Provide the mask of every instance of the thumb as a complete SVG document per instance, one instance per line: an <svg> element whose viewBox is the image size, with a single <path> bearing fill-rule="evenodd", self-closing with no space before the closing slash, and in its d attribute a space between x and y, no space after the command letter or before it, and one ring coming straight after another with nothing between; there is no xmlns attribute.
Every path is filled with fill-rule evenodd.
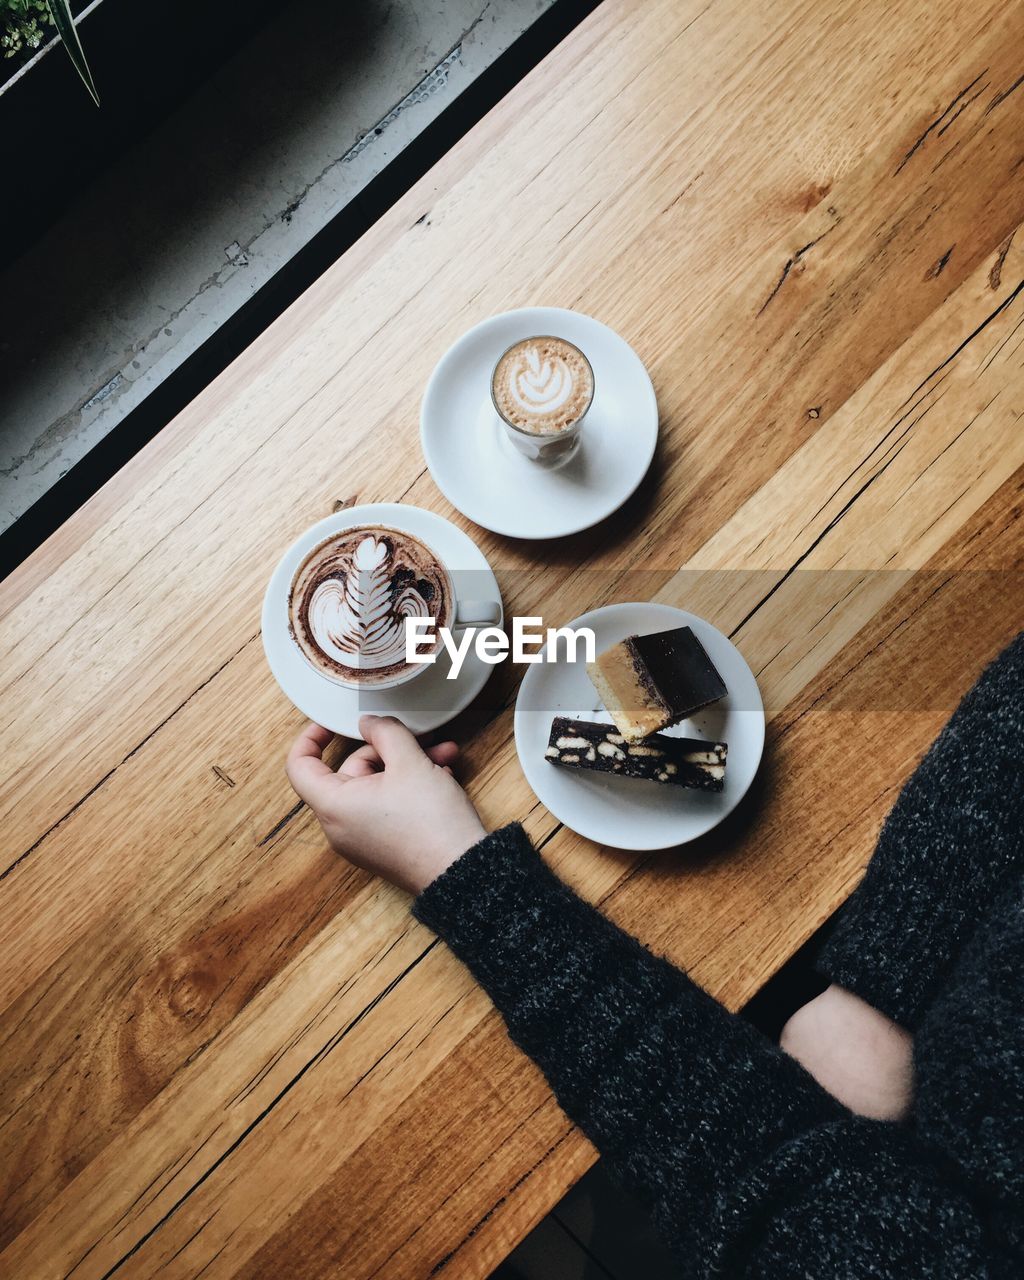
<svg viewBox="0 0 1024 1280"><path fill-rule="evenodd" d="M424 759L424 752L413 734L396 717L367 715L360 716L359 728L364 740L375 749L386 768Z"/></svg>
<svg viewBox="0 0 1024 1280"><path fill-rule="evenodd" d="M293 789L306 804L315 809L323 807L337 783L334 772L322 757L323 752L335 736L332 731L311 722L298 736L290 749L286 762L286 772Z"/></svg>

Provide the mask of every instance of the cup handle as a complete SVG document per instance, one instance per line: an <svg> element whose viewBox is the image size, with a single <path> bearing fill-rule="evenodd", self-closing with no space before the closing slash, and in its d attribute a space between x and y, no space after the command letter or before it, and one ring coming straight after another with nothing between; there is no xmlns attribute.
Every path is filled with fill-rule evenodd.
<svg viewBox="0 0 1024 1280"><path fill-rule="evenodd" d="M494 626L500 622L502 615L501 602L493 601L459 601L457 605L454 628L462 628L480 626Z"/></svg>

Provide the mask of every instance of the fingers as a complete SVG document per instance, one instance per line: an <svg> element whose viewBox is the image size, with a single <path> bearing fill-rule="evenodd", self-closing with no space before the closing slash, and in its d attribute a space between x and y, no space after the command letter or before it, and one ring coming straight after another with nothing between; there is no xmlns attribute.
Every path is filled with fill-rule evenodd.
<svg viewBox="0 0 1024 1280"><path fill-rule="evenodd" d="M337 771L339 777L344 779L370 776L380 772L384 767L384 762L376 748L367 743L348 755ZM442 767L446 767L456 759L459 753L459 747L452 741L447 741L426 749L425 753L432 762Z"/></svg>
<svg viewBox="0 0 1024 1280"><path fill-rule="evenodd" d="M286 773L293 788L302 800L314 807L322 798L325 785L334 777L333 770L322 760L322 753L334 737L332 731L311 722L302 730L293 743L286 760Z"/></svg>
<svg viewBox="0 0 1024 1280"><path fill-rule="evenodd" d="M374 748L386 767L421 760L423 755L423 750L412 733L399 721L391 716L362 715L359 722L359 729L367 744Z"/></svg>
<svg viewBox="0 0 1024 1280"><path fill-rule="evenodd" d="M364 744L345 758L338 770L338 776L343 779L349 779L368 776L378 773L383 766L380 756L374 748L368 744Z"/></svg>
<svg viewBox="0 0 1024 1280"><path fill-rule="evenodd" d="M459 748L454 741L446 741L426 749L427 756L437 765L446 767L453 763L459 754Z"/></svg>
<svg viewBox="0 0 1024 1280"><path fill-rule="evenodd" d="M333 731L313 722L309 722L299 734L293 744L289 754L289 758L302 755L314 756L319 758L335 736Z"/></svg>
<svg viewBox="0 0 1024 1280"><path fill-rule="evenodd" d="M367 741L346 757L336 772L322 757L335 736L330 730L314 723L308 724L297 737L288 754L286 768L289 781L300 798L315 809L323 809L332 796L337 797L337 784L377 774L387 765L400 765L404 762L423 760L423 749L408 729L394 718L365 715L360 719L360 731ZM425 754L430 760L450 773L450 766L458 756L459 749L453 741L446 741L429 748Z"/></svg>

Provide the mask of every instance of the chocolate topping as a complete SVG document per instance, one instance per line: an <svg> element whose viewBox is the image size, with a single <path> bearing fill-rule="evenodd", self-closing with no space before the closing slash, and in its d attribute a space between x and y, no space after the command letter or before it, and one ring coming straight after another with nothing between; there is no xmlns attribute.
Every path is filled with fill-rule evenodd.
<svg viewBox="0 0 1024 1280"><path fill-rule="evenodd" d="M725 684L700 641L688 626L648 635L630 637L624 642L629 650L639 679L647 690L667 709L673 721L681 720L722 697L728 692Z"/></svg>

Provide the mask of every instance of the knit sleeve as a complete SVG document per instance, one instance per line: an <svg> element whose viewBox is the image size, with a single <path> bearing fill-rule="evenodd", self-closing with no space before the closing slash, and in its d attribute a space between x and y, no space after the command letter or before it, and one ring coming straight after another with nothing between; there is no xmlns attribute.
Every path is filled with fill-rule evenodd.
<svg viewBox="0 0 1024 1280"><path fill-rule="evenodd" d="M697 1273L746 1280L823 1280L843 1277L888 1280L1001 1280L1019 1274L1009 1254L998 1249L960 1179L949 1176L944 1163L906 1127L860 1118L804 1131L789 1140L723 1193L714 1235Z"/></svg>
<svg viewBox="0 0 1024 1280"><path fill-rule="evenodd" d="M791 1059L742 1020L731 1015L669 962L657 957L583 901L549 871L517 823L492 834L461 857L416 899L413 913L442 936L489 993L506 1021L513 1040L540 1066L565 1111L593 1141L621 1180L646 1201L666 1236L685 1252L701 1250L719 1188L743 1177L792 1133L842 1120L848 1113Z"/></svg>
<svg viewBox="0 0 1024 1280"><path fill-rule="evenodd" d="M947 1253L962 1269L947 1274L965 1280L986 1275L984 1263L976 1265L971 1208L940 1186L926 1165L910 1152L896 1127L855 1118L790 1058L743 1020L730 1014L675 967L652 954L583 901L549 871L517 823L494 833L469 850L417 898L413 913L442 936L493 998L514 1040L541 1068L566 1112L596 1145L616 1178L644 1201L665 1239L692 1272L779 1280L821 1275L947 1276L934 1259Z"/></svg>
<svg viewBox="0 0 1024 1280"><path fill-rule="evenodd" d="M1024 870L1024 633L991 664L963 700L902 791L884 825L863 881L843 910L836 929L818 964L823 973L905 1026L916 1030L974 932Z"/></svg>

